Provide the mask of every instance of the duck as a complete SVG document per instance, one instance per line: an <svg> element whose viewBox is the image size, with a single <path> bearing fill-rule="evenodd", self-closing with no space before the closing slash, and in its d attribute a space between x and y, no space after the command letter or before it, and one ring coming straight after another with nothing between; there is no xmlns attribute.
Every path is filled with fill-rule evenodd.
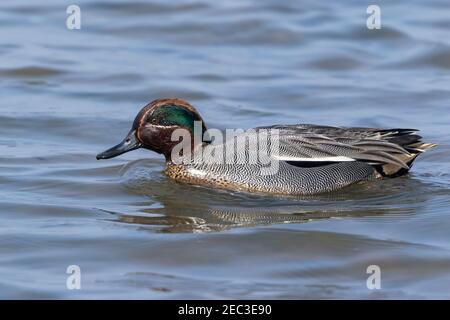
<svg viewBox="0 0 450 320"><path fill-rule="evenodd" d="M396 178L407 174L418 155L436 146L436 144L422 142L422 137L417 134L418 129L395 128L389 129L365 127L347 127L307 124L278 124L233 131L224 138L221 130L208 129L196 108L186 101L178 98L166 98L152 101L143 107L135 117L131 129L123 140L118 144L96 156L97 160L113 158L139 148L148 149L164 156L166 164L164 172L168 177L178 182L243 192L285 195L311 195L330 192L359 183L369 183L374 180Z"/></svg>

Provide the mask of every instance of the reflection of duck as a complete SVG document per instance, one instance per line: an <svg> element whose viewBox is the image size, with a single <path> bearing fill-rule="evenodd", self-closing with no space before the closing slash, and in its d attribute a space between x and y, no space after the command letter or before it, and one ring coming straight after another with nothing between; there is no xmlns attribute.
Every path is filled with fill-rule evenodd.
<svg viewBox="0 0 450 320"><path fill-rule="evenodd" d="M106 211L114 215L116 221L128 224L134 224L141 228L173 233L184 232L217 232L242 227L264 226L280 224L304 223L337 218L347 218L372 219L376 217L394 215L398 217L409 216L426 203L427 198L432 194L434 189L417 179L391 179L387 181L376 181L372 183L352 186L343 191L311 196L276 196L268 197L255 194L248 194L204 187L194 187L179 183L174 183L160 172L161 161L153 159L142 159L127 163L121 170L121 184L131 193L141 195L148 199L131 205L126 212L116 212Z"/></svg>
<svg viewBox="0 0 450 320"><path fill-rule="evenodd" d="M127 137L118 145L98 155L96 159L107 159L141 147L166 155L166 174L170 177L183 182L244 191L302 195L319 193L338 189L362 181L378 178L399 176L407 173L417 155L436 145L428 143L423 143L413 129L346 128L311 125L279 125L255 128L252 132L240 134L222 143L210 143L194 137L195 121L202 121L201 115L188 103L180 99L160 99L150 103L139 112ZM261 137L267 140L270 150L266 150L270 161L277 163L276 170L268 174L262 174L261 169L268 164L261 161L259 143ZM187 148L181 149L179 140L174 141L172 134L178 129L183 129L191 135L189 141L182 141ZM172 153L177 148L183 151L183 163L176 162ZM234 162L225 162L226 156L217 158L232 149ZM256 136L259 144L246 143ZM203 123L200 127L203 136L206 131L206 127ZM276 139L277 149L270 148ZM192 156L188 162L186 156Z"/></svg>
<svg viewBox="0 0 450 320"><path fill-rule="evenodd" d="M223 231L238 227L249 227L278 224L297 223L303 223L325 219L349 217L362 217L377 216L386 213L386 210L346 210L338 211L334 210L326 211L316 211L306 212L298 208L291 208L293 213L277 213L280 209L255 208L223 209L209 209L201 214L202 218L185 216L179 214L174 216L170 215L130 215L118 214L118 221L124 223L155 226L162 226L161 231L170 233L189 232L214 232ZM398 209L388 211L391 213L403 213L403 211ZM143 212L150 213L154 213L154 210L148 210L144 209ZM290 208L286 208L281 212L287 212ZM107 213L117 214L117 213L109 211Z"/></svg>
<svg viewBox="0 0 450 320"><path fill-rule="evenodd" d="M283 204L272 206L256 202L254 207L248 207L237 205L218 206L195 202L190 208L186 210L186 201L175 202L173 198L166 202L164 198L157 197L155 198L163 204L163 208L141 208L138 214L122 213L106 211L117 216L117 221L124 223L160 227L162 232L176 233L183 232L217 232L239 227L248 227L280 224L303 223L334 218L353 218L362 217L366 218L389 214L410 214L411 210L407 208L393 208L389 206L370 206L358 204L348 205L347 201L341 205L332 201L313 205L304 203L287 205Z"/></svg>

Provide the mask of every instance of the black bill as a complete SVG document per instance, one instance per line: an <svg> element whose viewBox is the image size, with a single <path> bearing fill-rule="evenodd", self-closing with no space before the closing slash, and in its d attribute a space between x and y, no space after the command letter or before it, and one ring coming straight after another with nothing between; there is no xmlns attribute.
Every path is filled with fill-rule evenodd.
<svg viewBox="0 0 450 320"><path fill-rule="evenodd" d="M124 140L115 146L101 153L100 153L96 156L97 160L104 159L109 159L120 155L127 152L137 149L141 147L141 143L137 140L135 132L135 130L131 130L128 134Z"/></svg>

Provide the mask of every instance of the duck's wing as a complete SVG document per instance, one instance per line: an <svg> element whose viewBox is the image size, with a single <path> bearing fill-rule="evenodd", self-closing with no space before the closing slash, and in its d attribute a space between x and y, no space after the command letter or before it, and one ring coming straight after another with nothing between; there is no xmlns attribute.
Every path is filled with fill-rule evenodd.
<svg viewBox="0 0 450 320"><path fill-rule="evenodd" d="M382 171L388 175L393 174L401 169L408 170L416 155L436 145L421 143L421 136L415 134L417 129L390 129L322 126L309 124L301 124L299 125L277 125L266 127L258 127L257 130L269 130L274 138L278 138L279 152L273 156L280 160L285 161L293 165L305 167L318 166L339 162L354 161L365 162L374 166L381 166Z"/></svg>

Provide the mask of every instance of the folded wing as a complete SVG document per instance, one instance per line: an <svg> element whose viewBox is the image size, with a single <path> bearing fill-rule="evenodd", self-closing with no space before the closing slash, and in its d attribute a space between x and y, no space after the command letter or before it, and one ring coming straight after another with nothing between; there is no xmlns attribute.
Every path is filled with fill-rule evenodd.
<svg viewBox="0 0 450 320"><path fill-rule="evenodd" d="M417 155L436 145L421 142L422 137L416 134L417 130L409 129L350 128L312 125L307 123L300 125L278 125L266 127L258 127L257 130L264 130L277 129L270 132L274 138L278 138L279 152L272 156L278 159L300 167L322 166L337 162L356 161L365 162L373 166L384 175L392 175L407 172Z"/></svg>

